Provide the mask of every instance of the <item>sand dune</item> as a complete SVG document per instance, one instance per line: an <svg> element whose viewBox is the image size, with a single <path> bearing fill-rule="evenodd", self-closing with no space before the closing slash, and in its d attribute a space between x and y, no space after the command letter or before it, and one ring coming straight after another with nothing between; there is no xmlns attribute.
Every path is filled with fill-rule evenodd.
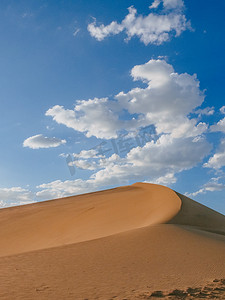
<svg viewBox="0 0 225 300"><path fill-rule="evenodd" d="M0 256L57 246L95 239L126 231L151 225L164 223L170 220L178 213L181 207L181 200L173 191L165 187L155 185L143 184L139 183L131 186L127 186L99 192L92 193L29 205L5 209L0 210L0 239L1 243Z"/></svg>
<svg viewBox="0 0 225 300"><path fill-rule="evenodd" d="M141 299L150 295L154 291L159 290L163 291L178 288L185 288L205 285L217 278L225 278L225 217L218 213L166 187L151 184L137 183L133 185L104 191L0 210L0 266L1 272L0 299Z"/></svg>

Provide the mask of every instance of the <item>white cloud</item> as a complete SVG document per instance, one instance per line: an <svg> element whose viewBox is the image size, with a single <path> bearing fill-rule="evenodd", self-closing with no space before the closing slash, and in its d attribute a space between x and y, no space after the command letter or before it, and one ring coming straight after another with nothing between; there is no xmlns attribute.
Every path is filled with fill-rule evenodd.
<svg viewBox="0 0 225 300"><path fill-rule="evenodd" d="M3 208L13 206L22 205L32 203L37 201L34 200L34 196L29 190L21 188L22 187L12 187L10 188L0 188L0 208Z"/></svg>
<svg viewBox="0 0 225 300"><path fill-rule="evenodd" d="M36 193L36 196L40 198L41 199L50 199L64 197L69 195L73 195L85 193L93 190L93 186L91 190L89 182L84 180L79 179L75 179L77 180L65 181L58 180L45 184L43 184L39 186L36 187L42 190Z"/></svg>
<svg viewBox="0 0 225 300"><path fill-rule="evenodd" d="M208 192L210 192L221 191L225 189L225 184L219 183L218 184L218 180L221 178L213 178L201 188L197 191L192 193L186 193L185 195L189 197L194 197L200 194L204 194Z"/></svg>
<svg viewBox="0 0 225 300"><path fill-rule="evenodd" d="M158 7L160 4L161 0L154 0L153 2L149 7L150 9L154 9Z"/></svg>
<svg viewBox="0 0 225 300"><path fill-rule="evenodd" d="M98 158L103 156L99 154L98 150L94 149L89 149L91 150L83 150L79 153L75 153L72 155L76 158L88 159L89 158Z"/></svg>
<svg viewBox="0 0 225 300"><path fill-rule="evenodd" d="M131 181L146 181L168 185L176 182L175 174L191 168L201 162L210 152L211 146L206 140L203 134L207 132L208 125L195 118L191 118L190 114L196 112L204 101L204 94L199 87L199 82L196 76L185 73L180 74L176 73L172 66L165 61L159 59L150 61L142 65L135 66L130 72L134 80L140 80L146 84L145 88L134 88L126 93L121 91L112 101L107 98L83 100L77 101L73 110L66 109L62 106L57 105L47 111L46 115L51 117L58 123L85 133L87 137L93 136L106 139L117 138L123 130L127 131L127 136L132 137L144 126L149 126L154 129L154 137L142 144L129 149L123 157L115 153L108 158L96 149L84 150L77 154L73 154L73 158L70 162L70 166L93 171L91 176L85 180L80 179L63 181L59 180L40 185L37 196L43 199L48 199L77 194L90 191L94 191L111 186L127 184ZM126 118L122 118L124 111ZM200 114L206 113L204 109Z"/></svg>
<svg viewBox="0 0 225 300"><path fill-rule="evenodd" d="M74 38L80 31L80 28L77 28L73 33Z"/></svg>
<svg viewBox="0 0 225 300"><path fill-rule="evenodd" d="M174 137L189 136L196 136L201 134L207 130L207 124L200 122L198 125L196 119L190 119L186 116L203 103L204 99L204 95L199 88L199 82L197 79L196 75L190 75L186 73L181 74L175 73L174 68L163 60L150 60L148 63L136 66L132 69L131 74L134 80L141 80L147 83L148 87L144 89L138 88L133 89L126 94L123 92L119 93L116 97L120 104L120 106L126 109L132 114L136 113L137 114L144 115L146 124L154 124L158 134L163 133L172 133Z"/></svg>
<svg viewBox="0 0 225 300"><path fill-rule="evenodd" d="M83 160L81 159L79 160L75 160L70 163L69 162L69 166L74 166L81 169L86 170L94 170L98 167L96 163L97 162L88 162L87 160Z"/></svg>
<svg viewBox="0 0 225 300"><path fill-rule="evenodd" d="M73 153L74 160L69 163L69 166L74 166L81 169L86 170L94 170L98 168L98 165L95 160L94 162L93 159L99 158L98 159L106 157L104 155L100 154L98 150L94 149L89 149L91 150L83 150L79 153ZM91 159L92 159L92 161L88 160Z"/></svg>
<svg viewBox="0 0 225 300"><path fill-rule="evenodd" d="M220 108L220 112L223 114L225 114L225 106L223 106Z"/></svg>
<svg viewBox="0 0 225 300"><path fill-rule="evenodd" d="M61 197L89 191L95 191L104 187L115 185L119 185L128 184L130 180L143 181L147 179L148 181L157 183L166 184L173 183L176 181L174 174L183 170L191 168L201 161L210 151L210 146L204 138L194 142L192 138L174 138L170 135L163 135L156 141L147 142L143 147L137 147L130 150L126 157L122 158L115 154L108 158L102 159L101 157L94 167L96 167L97 171L91 175L89 179L85 180L80 179L61 182L60 180L41 185L37 188L41 189L37 194L38 197L46 198ZM83 161L83 164L90 163L87 161Z"/></svg>
<svg viewBox="0 0 225 300"><path fill-rule="evenodd" d="M203 109L198 109L194 111L194 113L199 115L199 116L203 115L207 115L208 116L213 115L215 111L214 108L215 107L207 107Z"/></svg>
<svg viewBox="0 0 225 300"><path fill-rule="evenodd" d="M88 26L88 30L92 36L96 38L99 41L101 41L106 37L110 35L115 35L119 33L124 30L123 26L114 21L109 24L110 25L104 26L103 24L98 27L94 25L96 25L96 20L94 20L94 22L89 24Z"/></svg>
<svg viewBox="0 0 225 300"><path fill-rule="evenodd" d="M190 22L187 22L185 15L182 13L182 9L184 6L182 0L164 0L163 3L164 9L161 14L151 13L147 16L137 15L137 10L132 6L128 8L129 13L122 21L120 24L113 20L109 25L104 25L102 24L99 26L96 25L96 20L88 25L88 31L90 32L91 36L95 38L99 41L101 41L108 36L113 35L117 35L124 30L127 36L126 40L129 40L133 37L138 36L145 45L152 44L160 45L164 42L169 40L173 35L178 36L184 31L190 28ZM151 4L150 9L159 7L160 1L156 0Z"/></svg>
<svg viewBox="0 0 225 300"><path fill-rule="evenodd" d="M219 169L225 166L225 139L222 139L218 150L212 157L211 156L207 163L206 162L203 166L207 168Z"/></svg>
<svg viewBox="0 0 225 300"><path fill-rule="evenodd" d="M142 176L147 177L153 181L159 180L160 177L164 177L171 178L172 182L174 179L170 175L179 172L186 169L190 169L202 160L209 152L210 146L205 139L201 139L196 142L191 138L173 138L172 135L162 135L156 142L152 141L147 143L144 147L140 147L134 148L127 154L126 164L130 166L131 174L135 173L140 177Z"/></svg>
<svg viewBox="0 0 225 300"><path fill-rule="evenodd" d="M80 154L73 154L75 158L74 160L69 163L69 166L74 166L81 169L86 170L95 170L104 168L109 166L113 164L112 163L121 161L121 160L120 156L114 153L114 154L107 158L106 157L102 155L98 155L91 157L87 157L83 159L76 159L76 157ZM98 160L93 160L94 158L98 158Z"/></svg>
<svg viewBox="0 0 225 300"><path fill-rule="evenodd" d="M174 9L183 8L184 6L184 2L181 0L164 0L162 1L165 8L168 9Z"/></svg>
<svg viewBox="0 0 225 300"><path fill-rule="evenodd" d="M153 183L163 185L168 185L176 183L177 180L174 173L169 173L164 176L162 176L156 179Z"/></svg>
<svg viewBox="0 0 225 300"><path fill-rule="evenodd" d="M115 96L115 100L110 100L107 98L97 98L86 100L80 100L76 102L74 110L66 109L62 106L56 105L47 111L46 115L52 117L57 123L62 124L77 131L84 132L87 137L94 136L98 138L107 139L116 138L121 130L134 131L144 126L150 125L154 125L158 134L165 133L172 133L173 137L196 136L200 135L207 130L208 125L193 118L186 117L204 102L204 94L199 88L199 82L196 75L190 75L186 73L180 74L176 73L171 65L165 61L159 60L152 60L142 65L135 66L131 71L131 75L134 80L140 80L147 84L147 88L134 88L127 93L121 92ZM126 110L130 117L126 121L121 117Z"/></svg>
<svg viewBox="0 0 225 300"><path fill-rule="evenodd" d="M154 0L152 4L148 7L151 9L152 9L159 8L157 7L161 4L159 3L163 3L164 8L167 9L176 9L183 8L184 6L184 2L181 0Z"/></svg>
<svg viewBox="0 0 225 300"><path fill-rule="evenodd" d="M45 137L41 134L39 134L28 138L23 142L23 146L26 147L28 147L32 149L48 148L57 147L61 145L66 143L66 141L54 137L50 138L51 137Z"/></svg>
<svg viewBox="0 0 225 300"><path fill-rule="evenodd" d="M218 131L223 132L225 133L225 116L224 118L219 121L219 122L215 124L210 127L211 132L220 132Z"/></svg>
<svg viewBox="0 0 225 300"><path fill-rule="evenodd" d="M123 122L118 120L118 116L110 109L110 103L108 99L104 98L99 99L95 98L92 100L85 101L80 99L75 106L74 110L64 109L64 107L57 105L53 107L46 112L46 116L51 116L59 124L63 124L70 128L73 128L74 130L86 133L87 137L95 136L98 138L107 138L105 139L114 138L118 135L116 133L122 126Z"/></svg>

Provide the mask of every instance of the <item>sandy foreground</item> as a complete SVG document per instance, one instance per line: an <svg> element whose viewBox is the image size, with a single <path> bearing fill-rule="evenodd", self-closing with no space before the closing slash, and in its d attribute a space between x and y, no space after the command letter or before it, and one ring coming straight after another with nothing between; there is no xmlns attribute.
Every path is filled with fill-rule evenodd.
<svg viewBox="0 0 225 300"><path fill-rule="evenodd" d="M225 216L218 213L168 188L162 186L144 183L137 183L133 185L104 191L86 194L0 210L0 299L136 299L157 299L161 297L165 299L188 299L213 298L225 299Z"/></svg>

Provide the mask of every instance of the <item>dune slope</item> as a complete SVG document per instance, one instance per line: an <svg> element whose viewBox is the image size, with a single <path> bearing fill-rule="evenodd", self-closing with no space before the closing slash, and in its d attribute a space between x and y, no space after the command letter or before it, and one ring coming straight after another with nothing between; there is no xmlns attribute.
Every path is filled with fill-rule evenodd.
<svg viewBox="0 0 225 300"><path fill-rule="evenodd" d="M0 287L0 299L47 299L72 299L99 299L103 300L116 299L143 299L141 295L145 294L149 295L154 291L170 291L174 289L185 289L189 287L196 287L203 286L217 278L225 278L225 240L224 236L175 225L171 224L160 224L133 230L94 240L69 245L30 252L12 256L0 257L1 278Z"/></svg>
<svg viewBox="0 0 225 300"><path fill-rule="evenodd" d="M185 225L195 226L200 229L209 231L222 234L225 234L225 216L187 197L179 193L176 193L181 200L181 207L179 211L168 223L174 224Z"/></svg>
<svg viewBox="0 0 225 300"><path fill-rule="evenodd" d="M126 299L146 299L155 290L167 291L178 288L185 289L205 285L211 282L216 278L225 278L225 217L218 213L194 201L163 186L141 183L129 186L34 204L0 210L0 266L1 272L0 299Z"/></svg>
<svg viewBox="0 0 225 300"><path fill-rule="evenodd" d="M171 219L179 212L181 205L181 201L174 191L162 186L138 183L131 186L121 187L109 190L49 201L23 206L4 209L0 210L0 239L1 243L0 252L0 256L13 254L63 245L90 240L150 225L164 223Z"/></svg>

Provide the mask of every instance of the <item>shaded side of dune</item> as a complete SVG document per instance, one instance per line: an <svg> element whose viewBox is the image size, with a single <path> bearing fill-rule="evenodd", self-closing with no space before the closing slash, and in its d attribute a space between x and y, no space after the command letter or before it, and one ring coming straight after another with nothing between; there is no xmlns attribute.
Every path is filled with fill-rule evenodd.
<svg viewBox="0 0 225 300"><path fill-rule="evenodd" d="M199 203L177 192L176 193L181 200L181 207L179 211L172 219L167 222L170 224L175 224L192 226L197 227L200 229L205 230L216 233L225 235L225 216Z"/></svg>

